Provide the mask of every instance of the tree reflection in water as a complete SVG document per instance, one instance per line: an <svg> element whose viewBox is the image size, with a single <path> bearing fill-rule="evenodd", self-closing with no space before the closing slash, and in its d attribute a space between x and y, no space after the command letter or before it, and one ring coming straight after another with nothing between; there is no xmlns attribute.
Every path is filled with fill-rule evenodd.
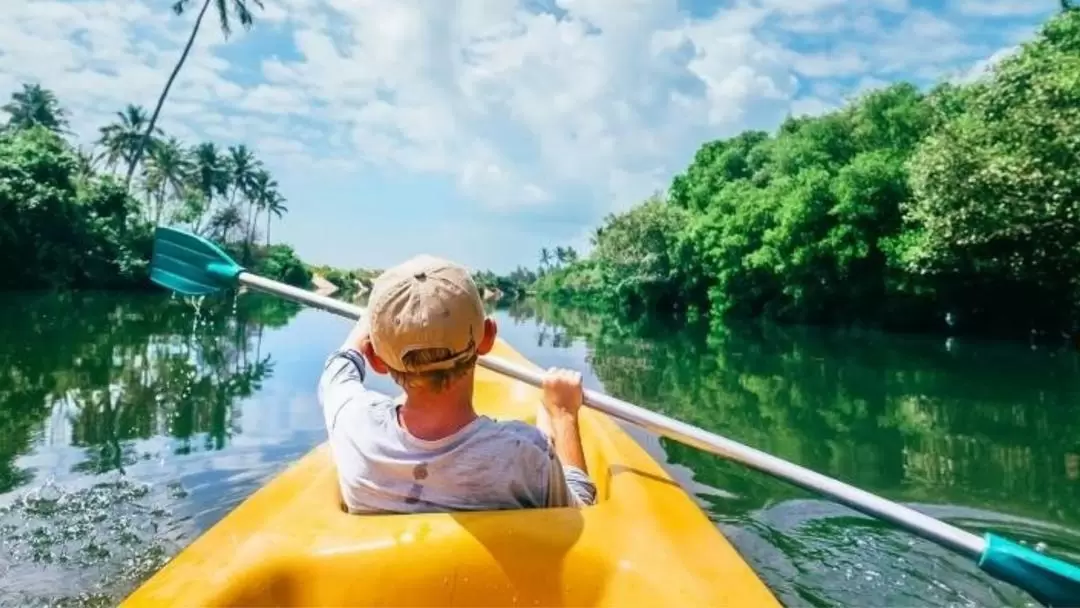
<svg viewBox="0 0 1080 608"><path fill-rule="evenodd" d="M164 296L102 293L8 294L0 306L0 391L0 493L31 482L33 473L15 466L15 458L27 451L36 433L47 433L50 439L83 449L86 458L74 466L72 473L101 473L122 469L140 459L133 440L169 436L175 453L221 449L239 429L238 409L232 406L240 399L252 395L273 372L274 361L260 353L263 328L284 326L299 308L293 304L256 296L226 297L205 301L199 311L185 300Z"/></svg>
<svg viewBox="0 0 1080 608"><path fill-rule="evenodd" d="M1080 362L1074 352L1031 350L1027 345L954 341L947 346L940 338L752 324L720 330L674 328L646 323L629 323L611 316L527 301L507 311L517 322L536 319L539 336L562 335L561 345L584 339L593 371L608 392L900 502L908 503L975 531L992 529L1032 543L1047 542L1049 550L1080 562L1080 394ZM969 565L910 536L822 500L791 485L672 441L660 440L669 463L692 470L696 493L712 518L734 537L786 599L798 603L849 603L870 596L889 603L949 601L980 596L983 577ZM954 594L930 600L900 585L898 594L844 595L831 577L857 562L881 576L945 576ZM918 543L922 564L899 570L880 566L911 550L908 543ZM978 602L1016 603L1015 591L997 584L993 595L980 597ZM817 574L827 578L816 592L807 592ZM865 580L857 567L852 577Z"/></svg>

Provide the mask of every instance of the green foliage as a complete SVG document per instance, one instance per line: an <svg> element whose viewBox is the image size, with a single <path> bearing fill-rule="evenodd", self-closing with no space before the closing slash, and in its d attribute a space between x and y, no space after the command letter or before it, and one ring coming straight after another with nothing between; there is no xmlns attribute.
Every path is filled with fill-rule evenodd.
<svg viewBox="0 0 1080 608"><path fill-rule="evenodd" d="M978 82L965 85L942 84L925 93L905 82L869 93L842 109L823 116L787 119L773 135L755 130L701 146L688 169L673 179L666 202L654 197L626 213L609 216L597 231L589 258L544 273L535 290L544 297L658 314L672 309L711 313L715 321L727 316L761 316L792 322L862 324L921 329L943 327L946 315L970 330L1074 330L1080 317L1080 179L1076 170L1080 141L1080 11L1068 9L1050 20L1036 38Z"/></svg>
<svg viewBox="0 0 1080 608"><path fill-rule="evenodd" d="M598 297L610 304L632 311L671 309L684 303L677 289L688 280L679 262L680 246L678 239L690 216L686 210L669 204L657 196L642 204L624 213L608 215L602 231L596 238L595 247L589 259L572 263L545 276L537 285L537 291L572 300L579 298L594 299Z"/></svg>
<svg viewBox="0 0 1080 608"><path fill-rule="evenodd" d="M933 276L952 285L950 297L959 306L972 309L980 304L970 296L994 298L994 307L980 311L988 323L998 323L1001 317L1020 315L1027 322L1067 323L1080 298L1080 177L1077 171L1080 141L1080 13L1070 11L1047 24L1040 37L998 66L990 83L973 91L961 113L925 141L911 163L913 197L904 209L913 234L897 254L906 271Z"/></svg>
<svg viewBox="0 0 1080 608"><path fill-rule="evenodd" d="M297 255L291 246L283 244L275 244L268 247L261 247L255 246L251 251L251 263L247 266L253 273L268 277L297 287L308 288L311 284L313 274Z"/></svg>
<svg viewBox="0 0 1080 608"><path fill-rule="evenodd" d="M37 126L43 127L54 132L63 132L67 126L66 112L61 108L58 101L52 92L43 88L37 83L23 84L22 89L12 94L11 101L1 108L9 117L5 128L14 130L27 129Z"/></svg>
<svg viewBox="0 0 1080 608"><path fill-rule="evenodd" d="M493 302L497 304L505 304L522 299L527 293L532 284L537 280L538 274L531 270L519 267L507 275L498 275L491 271L481 271L473 274L473 278L485 301ZM567 259L567 252L563 249L563 259Z"/></svg>
<svg viewBox="0 0 1080 608"><path fill-rule="evenodd" d="M150 227L138 219L138 202L126 194L120 185L110 177L79 176L77 155L62 138L42 125L0 134L0 258L11 261L0 278L0 288L101 285L116 286L144 281L151 242Z"/></svg>
<svg viewBox="0 0 1080 608"><path fill-rule="evenodd" d="M210 142L190 149L156 129L139 179L142 201L131 194L109 171L132 160L148 122L144 109L130 105L117 114L117 122L100 128L99 152L95 157L77 150L61 136L66 116L52 92L35 85L26 85L2 108L9 116L7 127L0 134L0 256L15 261L0 278L0 289L63 287L148 287L147 266L152 250L152 225L174 223L222 242L250 267L266 276L300 286L310 286L311 274L287 245L269 245L270 217L281 217L287 210L276 184L250 150L242 146L232 147L225 156ZM266 247L255 246L261 213L266 213ZM98 172L95 163L102 162L104 171Z"/></svg>

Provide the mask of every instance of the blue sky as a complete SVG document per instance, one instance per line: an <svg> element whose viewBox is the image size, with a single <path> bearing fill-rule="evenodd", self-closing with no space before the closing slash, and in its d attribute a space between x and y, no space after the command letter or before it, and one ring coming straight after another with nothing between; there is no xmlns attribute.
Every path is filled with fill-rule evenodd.
<svg viewBox="0 0 1080 608"><path fill-rule="evenodd" d="M536 263L539 248L564 244L586 249L588 235L605 214L624 209L668 184L702 142L752 128L774 129L786 115L826 112L861 92L900 79L920 83L973 78L1031 36L1058 6L1057 0L693 0L265 0L254 29L223 39L215 20L209 20L163 111L162 128L190 142L248 143L273 171L291 210L271 236L292 243L306 260L348 267L385 267L417 253L444 255L473 267L503 271ZM98 127L129 102L152 107L193 23L195 11L177 18L160 0L6 0L0 31L0 97L6 97L24 81L37 81L57 92L82 142L92 143Z"/></svg>

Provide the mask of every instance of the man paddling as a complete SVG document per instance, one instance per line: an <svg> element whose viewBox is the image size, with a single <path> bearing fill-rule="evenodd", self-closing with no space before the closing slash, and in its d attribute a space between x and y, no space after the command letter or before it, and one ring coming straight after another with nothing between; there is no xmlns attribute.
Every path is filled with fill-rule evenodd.
<svg viewBox="0 0 1080 608"><path fill-rule="evenodd" d="M345 504L352 513L391 512L395 513L575 506L593 504L596 490L588 475L578 430L578 412L582 403L581 374L563 369L547 371L535 427L519 421L496 421L476 413L472 401L477 358L493 349L497 328L494 321L486 317L478 289L465 268L438 258L420 255L384 272L375 281L369 299L369 314L356 325L342 346L328 357L318 389ZM379 374L390 374L405 394L400 403L363 385L368 367Z"/></svg>

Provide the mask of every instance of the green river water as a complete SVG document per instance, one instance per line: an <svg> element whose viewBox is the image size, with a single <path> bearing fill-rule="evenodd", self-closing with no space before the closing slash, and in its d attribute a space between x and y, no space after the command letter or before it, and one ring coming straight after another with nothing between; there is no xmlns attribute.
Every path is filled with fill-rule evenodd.
<svg viewBox="0 0 1080 608"><path fill-rule="evenodd" d="M347 321L252 294L195 302L156 295L84 293L59 295L3 294L0 298L0 606L113 605L180 549L325 436L312 390L324 358L349 330ZM1013 344L750 325L723 334L630 327L613 318L525 305L495 312L502 336L537 364L574 367L585 372L588 385L698 425L976 531L992 529L1080 562L1080 355ZM629 429L698 501L786 606L990 606L1030 604L1028 597L979 573L973 565L933 545L781 482L690 448Z"/></svg>

